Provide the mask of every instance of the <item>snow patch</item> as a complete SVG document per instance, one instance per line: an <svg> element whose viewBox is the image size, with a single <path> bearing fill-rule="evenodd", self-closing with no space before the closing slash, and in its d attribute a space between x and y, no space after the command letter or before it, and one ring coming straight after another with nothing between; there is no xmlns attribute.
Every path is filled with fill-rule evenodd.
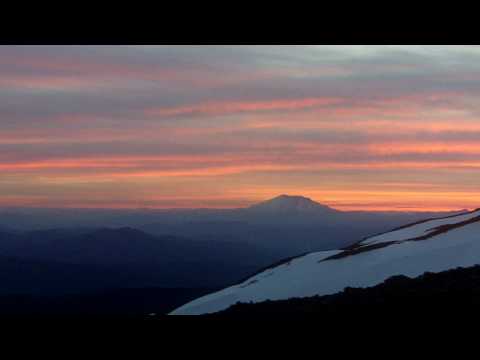
<svg viewBox="0 0 480 360"><path fill-rule="evenodd" d="M321 261L338 254L343 250L324 251L307 254L273 268L268 269L238 284L195 300L175 310L171 314L194 315L221 311L238 302L258 302L266 300L278 300L291 298L333 294L341 291L346 287L367 287L376 285L395 275L415 277L427 272L439 272L458 267L466 267L480 264L480 220L455 228L422 241L406 241L341 258ZM386 242L407 240L428 234L439 226L460 223L480 215L480 210L448 218L430 220L367 239L359 245L368 245Z"/></svg>

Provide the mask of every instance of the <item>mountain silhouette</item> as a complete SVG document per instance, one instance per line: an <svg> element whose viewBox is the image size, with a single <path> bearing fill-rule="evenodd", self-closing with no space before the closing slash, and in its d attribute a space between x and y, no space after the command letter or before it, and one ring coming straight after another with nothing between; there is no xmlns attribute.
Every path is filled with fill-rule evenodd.
<svg viewBox="0 0 480 360"><path fill-rule="evenodd" d="M307 197L290 195L283 194L272 199L253 205L247 209L251 211L277 213L337 213L338 211L330 207L314 201Z"/></svg>

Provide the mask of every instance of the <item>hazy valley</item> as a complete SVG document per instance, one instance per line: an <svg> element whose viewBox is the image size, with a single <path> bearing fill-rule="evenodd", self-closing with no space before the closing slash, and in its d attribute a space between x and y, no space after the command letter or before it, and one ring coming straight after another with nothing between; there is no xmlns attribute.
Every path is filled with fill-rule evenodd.
<svg viewBox="0 0 480 360"><path fill-rule="evenodd" d="M132 312L143 310L143 294L148 291L155 295L159 309L171 310L200 295L235 284L261 269L288 258L312 252L343 248L358 242L368 235L380 233L406 223L436 216L446 216L452 213L394 213L342 212L317 203L305 197L283 195L248 208L225 210L139 210L135 211L95 210L11 209L1 214L0 246L1 294L8 303L15 296L22 296L25 304L35 304L34 299L43 298L36 310L47 312L53 308L49 304L80 296L90 299L109 299L106 294L118 291L137 300L130 302ZM122 223L129 226L116 227Z"/></svg>

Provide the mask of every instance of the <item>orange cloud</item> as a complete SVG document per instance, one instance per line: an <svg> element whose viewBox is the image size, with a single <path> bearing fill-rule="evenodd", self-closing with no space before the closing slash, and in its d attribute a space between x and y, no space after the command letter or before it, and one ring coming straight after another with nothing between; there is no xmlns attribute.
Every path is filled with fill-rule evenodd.
<svg viewBox="0 0 480 360"><path fill-rule="evenodd" d="M443 153L456 154L480 154L480 144L476 143L421 143L423 142L409 143L396 142L394 143L381 143L370 145L369 149L372 153L384 155L385 154L416 154L439 154Z"/></svg>

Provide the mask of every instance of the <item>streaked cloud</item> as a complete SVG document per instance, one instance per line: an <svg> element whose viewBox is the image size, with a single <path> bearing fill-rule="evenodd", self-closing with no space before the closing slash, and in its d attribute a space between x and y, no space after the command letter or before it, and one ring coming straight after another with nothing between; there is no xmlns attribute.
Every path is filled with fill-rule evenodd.
<svg viewBox="0 0 480 360"><path fill-rule="evenodd" d="M0 205L126 207L146 206L159 207L230 207L241 206L286 192L302 194L344 209L450 209L478 207L480 192L474 180L480 175L480 103L480 47L476 46L0 46Z"/></svg>

